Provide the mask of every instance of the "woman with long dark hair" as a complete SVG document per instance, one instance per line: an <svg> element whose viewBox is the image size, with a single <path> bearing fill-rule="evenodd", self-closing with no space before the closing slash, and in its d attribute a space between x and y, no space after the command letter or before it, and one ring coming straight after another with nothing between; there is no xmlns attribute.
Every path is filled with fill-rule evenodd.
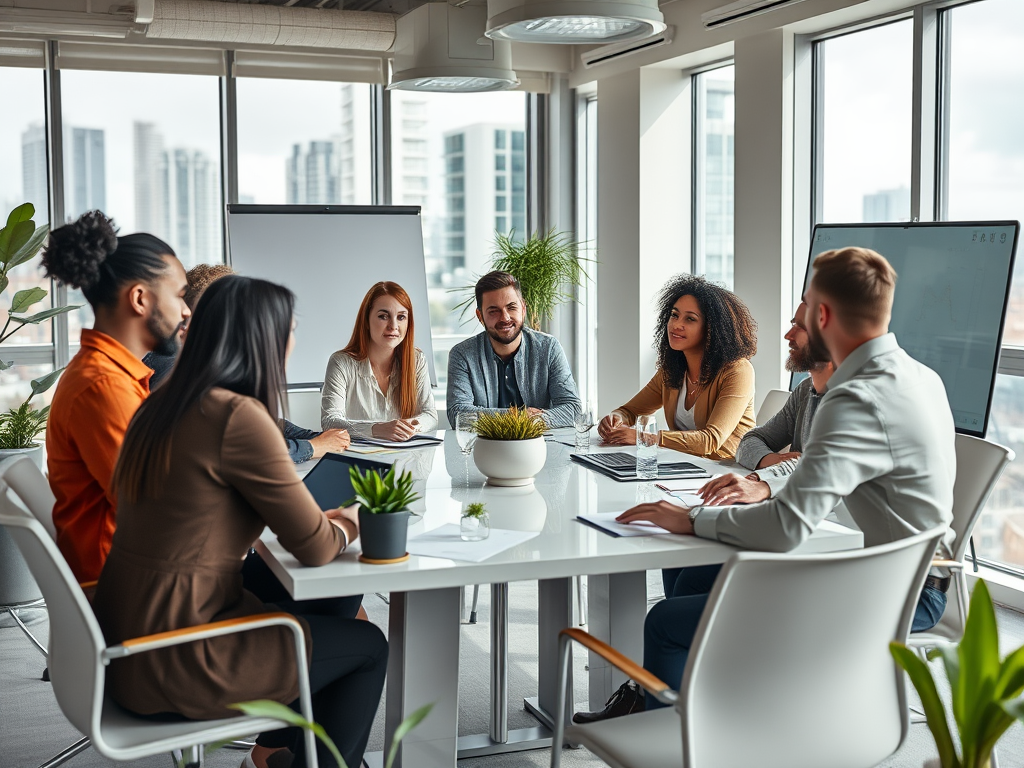
<svg viewBox="0 0 1024 768"><path fill-rule="evenodd" d="M328 363L322 394L322 429L347 429L352 436L374 437L394 441L405 441L417 433L437 429L437 416L424 353L415 347L412 302L406 291L396 282L378 282L367 292L360 306L350 341L345 348L333 354Z"/></svg>
<svg viewBox="0 0 1024 768"><path fill-rule="evenodd" d="M354 507L323 512L297 475L282 438L277 416L284 410L285 361L292 343L294 296L285 288L262 280L228 276L211 285L199 303L178 361L167 382L142 405L129 427L113 478L119 502L117 531L95 594L94 608L108 642L277 610L243 588L242 562L251 544L268 525L283 544L304 566L330 563L359 533ZM121 706L143 715L171 713L195 720L231 716L230 703L266 698L290 704L298 695L291 633L275 628L220 637L115 661L108 671L109 690ZM386 673L387 643L379 629L369 622L303 611L300 604L292 604L307 630L314 712L350 765L360 765ZM288 729L262 734L244 766L266 768L267 757L286 746L301 754L302 740Z"/></svg>
<svg viewBox="0 0 1024 768"><path fill-rule="evenodd" d="M606 444L634 445L636 441L634 426L637 416L651 414L662 407L670 427L659 432L659 445L695 455L716 459L733 459L741 437L754 426L754 371L749 359L756 353L756 324L745 305L734 293L697 276L681 275L671 279L658 296L659 315L655 329L655 344L658 354L658 371L646 386L631 400L604 418L597 429Z"/></svg>

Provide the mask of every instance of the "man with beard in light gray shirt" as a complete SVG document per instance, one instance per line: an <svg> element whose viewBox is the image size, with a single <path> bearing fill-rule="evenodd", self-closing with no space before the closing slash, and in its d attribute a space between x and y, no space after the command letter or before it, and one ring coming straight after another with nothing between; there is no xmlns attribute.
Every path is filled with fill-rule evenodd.
<svg viewBox="0 0 1024 768"><path fill-rule="evenodd" d="M948 558L955 534L950 528L955 474L954 426L943 383L935 372L911 358L888 331L896 273L881 255L860 247L822 253L815 261L813 278L805 296L808 338L816 355L829 358L837 365L814 419L808 443L790 479L777 497L751 505L682 507L665 502L639 505L619 516L619 522L650 521L675 533L696 535L753 550L788 551L801 544L841 499L863 534L866 547L883 544L938 527L947 529L936 555ZM681 679L688 652L708 594L671 596L654 607L646 617L644 667L667 682ZM935 626L945 607L948 574L933 569L919 599L912 630L919 631ZM728 476L711 481L701 492L705 499L712 498L733 480ZM648 707L660 705L648 695Z"/></svg>

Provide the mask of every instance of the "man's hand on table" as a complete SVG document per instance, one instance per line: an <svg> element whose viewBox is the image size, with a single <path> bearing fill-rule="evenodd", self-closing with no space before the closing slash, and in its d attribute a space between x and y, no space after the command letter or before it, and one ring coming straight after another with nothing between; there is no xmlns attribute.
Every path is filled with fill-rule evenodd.
<svg viewBox="0 0 1024 768"><path fill-rule="evenodd" d="M689 509L666 501L658 501L638 505L617 516L616 521L622 523L629 523L641 521L648 521L675 534L693 534L693 527L689 518Z"/></svg>
<svg viewBox="0 0 1024 768"><path fill-rule="evenodd" d="M754 503L766 500L770 497L770 489L767 483L760 480L756 474L752 474L745 477L730 473L716 478L707 483L697 492L707 506L717 506Z"/></svg>
<svg viewBox="0 0 1024 768"><path fill-rule="evenodd" d="M761 469L791 460L800 458L801 452L788 451L790 452L774 453L767 454L757 463L757 469Z"/></svg>

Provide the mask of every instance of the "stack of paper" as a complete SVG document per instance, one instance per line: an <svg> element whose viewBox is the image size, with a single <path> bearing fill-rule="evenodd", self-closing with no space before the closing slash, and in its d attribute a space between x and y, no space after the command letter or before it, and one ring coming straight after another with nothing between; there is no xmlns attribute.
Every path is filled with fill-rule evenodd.
<svg viewBox="0 0 1024 768"><path fill-rule="evenodd" d="M369 437L357 437L353 438L352 445L357 447L364 445L385 448L391 448L400 450L424 447L432 447L444 443L442 438L429 435L417 435L406 441L391 441Z"/></svg>
<svg viewBox="0 0 1024 768"><path fill-rule="evenodd" d="M470 562L481 562L539 535L539 532L517 531L491 528L488 538L478 541L462 541L459 524L447 524L421 534L409 539L407 546L408 552L413 555L440 558Z"/></svg>
<svg viewBox="0 0 1024 768"><path fill-rule="evenodd" d="M598 529L614 537L640 537L671 534L667 530L651 523L644 521L627 524L616 522L615 518L622 513L616 512L608 513L594 513L577 516L577 520L585 524Z"/></svg>

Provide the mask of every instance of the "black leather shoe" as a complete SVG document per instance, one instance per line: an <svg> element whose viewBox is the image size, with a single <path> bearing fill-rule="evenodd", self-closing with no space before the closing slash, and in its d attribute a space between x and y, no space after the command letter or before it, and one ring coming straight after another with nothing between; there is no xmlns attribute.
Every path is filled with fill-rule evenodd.
<svg viewBox="0 0 1024 768"><path fill-rule="evenodd" d="M594 712L582 712L573 714L572 721L577 724L586 724L645 711L645 698L643 690L635 683L629 680L619 687L608 700L604 709Z"/></svg>

